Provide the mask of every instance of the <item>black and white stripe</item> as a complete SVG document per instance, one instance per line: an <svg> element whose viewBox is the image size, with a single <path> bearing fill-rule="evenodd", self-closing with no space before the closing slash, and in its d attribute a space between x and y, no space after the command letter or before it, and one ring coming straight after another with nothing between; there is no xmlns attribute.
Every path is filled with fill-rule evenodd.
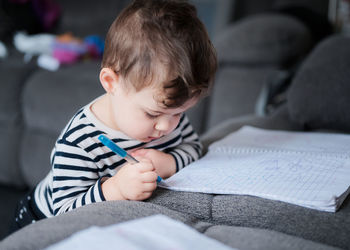
<svg viewBox="0 0 350 250"><path fill-rule="evenodd" d="M121 147L127 150L141 148L154 148L172 154L176 161L177 172L178 171L201 156L202 146L187 117L183 114L177 127L172 133L157 140L145 143L131 139L119 131L113 131L102 124L91 112L90 104L78 111L64 129L57 141L51 155L51 159L52 169L45 179L40 182L36 188L34 195L36 204L45 216L50 217L63 213L84 205L105 200L101 187L101 178L113 176L126 161L113 153L97 139L100 134L105 134Z"/></svg>

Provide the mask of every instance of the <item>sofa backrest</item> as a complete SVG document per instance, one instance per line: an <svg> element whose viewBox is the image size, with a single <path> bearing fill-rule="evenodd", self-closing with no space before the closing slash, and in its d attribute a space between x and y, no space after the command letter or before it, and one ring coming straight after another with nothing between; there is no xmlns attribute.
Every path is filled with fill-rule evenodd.
<svg viewBox="0 0 350 250"><path fill-rule="evenodd" d="M242 115L254 113L257 99L264 85L274 77L280 75L280 71L292 67L300 61L311 49L313 44L310 32L304 24L295 18L290 16L276 13L266 13L248 17L236 23L234 23L226 29L222 31L214 41L218 56L219 62L219 66L212 95L209 101L209 111L203 120L207 123L205 128L206 130L223 121L230 118Z"/></svg>
<svg viewBox="0 0 350 250"><path fill-rule="evenodd" d="M337 130L345 132L350 132L350 44L350 38L340 35L334 35L322 41L312 52L310 56L304 61L293 80L287 96L287 101L289 113L292 120L297 123L304 126L305 129L318 129Z"/></svg>

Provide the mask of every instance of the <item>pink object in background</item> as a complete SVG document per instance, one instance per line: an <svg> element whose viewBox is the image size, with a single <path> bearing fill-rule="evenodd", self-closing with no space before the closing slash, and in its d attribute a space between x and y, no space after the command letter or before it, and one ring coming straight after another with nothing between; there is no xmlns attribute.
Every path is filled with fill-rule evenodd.
<svg viewBox="0 0 350 250"><path fill-rule="evenodd" d="M102 39L97 36L92 35L87 37L83 40L73 36L71 33L65 33L57 37L53 44L52 49L52 56L60 62L60 64L70 64L74 63L82 58L99 58L102 56L104 48L104 43Z"/></svg>
<svg viewBox="0 0 350 250"><path fill-rule="evenodd" d="M53 45L52 56L58 60L61 64L70 64L74 63L79 60L81 56L82 56L88 52L87 47L87 46L82 43L76 42L77 41L69 42L65 42L55 41Z"/></svg>

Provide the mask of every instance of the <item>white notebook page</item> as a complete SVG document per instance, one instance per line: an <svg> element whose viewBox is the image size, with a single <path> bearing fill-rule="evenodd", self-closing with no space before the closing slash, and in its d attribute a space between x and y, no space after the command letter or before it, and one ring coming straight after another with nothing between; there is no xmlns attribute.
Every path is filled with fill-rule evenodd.
<svg viewBox="0 0 350 250"><path fill-rule="evenodd" d="M83 250L110 249L135 250L191 250L195 249L212 250L232 250L234 249L214 239L208 237L198 232L194 229L183 223L160 214L115 224L105 227L91 227L78 232L66 239L47 248L47 250L68 250L66 249Z"/></svg>
<svg viewBox="0 0 350 250"><path fill-rule="evenodd" d="M201 159L191 164L170 178L162 182L159 186L174 190L221 194L232 194L251 195L290 203L324 211L335 212L349 193L350 177L350 135L318 133L289 132L265 130L247 126L221 140L212 144L209 148L209 153Z"/></svg>

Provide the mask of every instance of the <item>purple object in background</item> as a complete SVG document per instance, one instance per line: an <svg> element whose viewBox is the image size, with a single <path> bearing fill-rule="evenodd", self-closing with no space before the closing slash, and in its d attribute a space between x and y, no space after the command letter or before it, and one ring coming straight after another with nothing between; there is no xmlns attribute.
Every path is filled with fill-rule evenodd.
<svg viewBox="0 0 350 250"><path fill-rule="evenodd" d="M32 0L32 6L34 11L38 17L41 23L44 30L47 31L53 28L56 24L61 14L61 9L59 5L55 2L52 0Z"/></svg>

